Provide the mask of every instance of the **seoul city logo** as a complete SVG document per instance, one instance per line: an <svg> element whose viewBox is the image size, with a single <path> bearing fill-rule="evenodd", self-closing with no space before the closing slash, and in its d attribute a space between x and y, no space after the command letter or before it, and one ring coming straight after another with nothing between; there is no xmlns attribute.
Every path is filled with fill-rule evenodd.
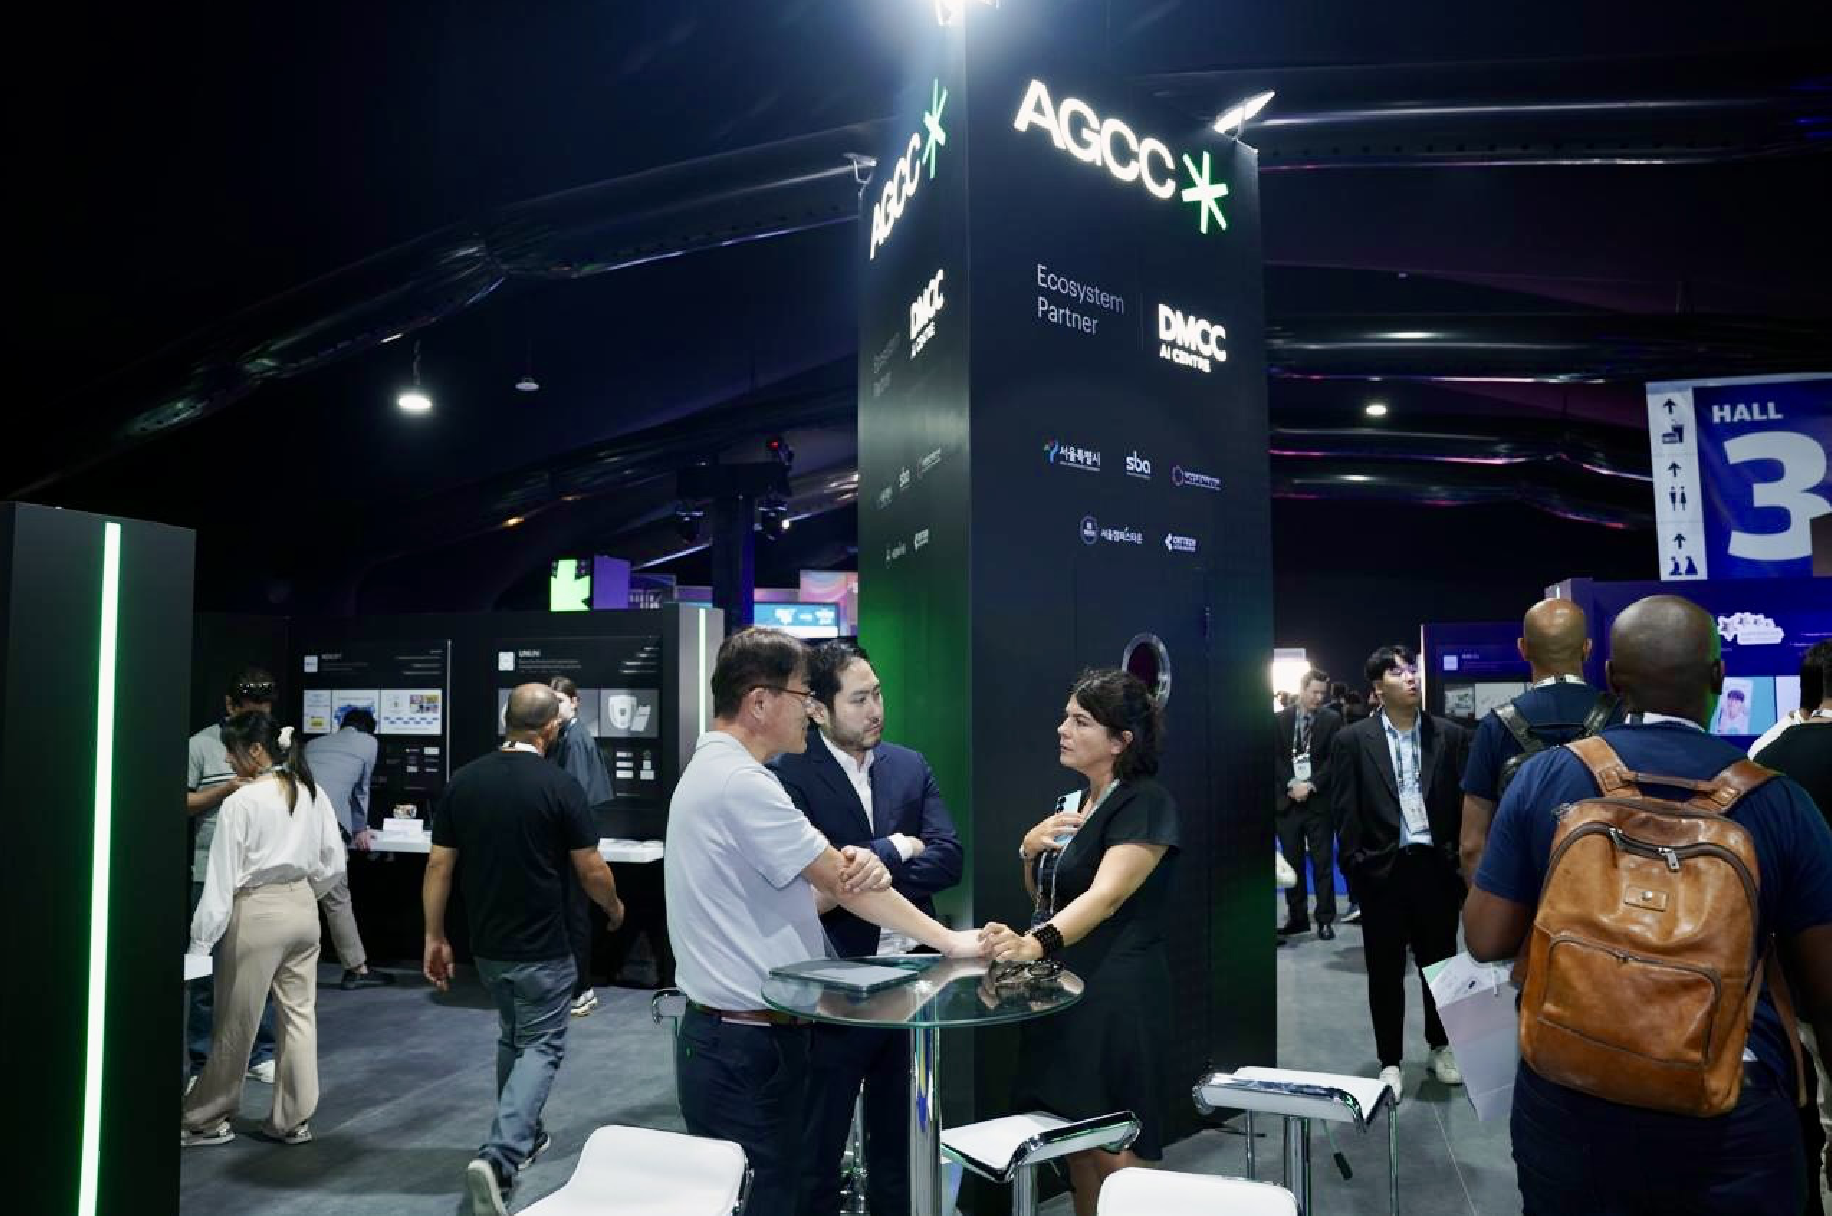
<svg viewBox="0 0 1832 1216"><path fill-rule="evenodd" d="M1042 449L1047 463L1061 467L1096 473L1101 472L1102 458L1100 451L1061 442L1055 439L1046 440Z"/></svg>
<svg viewBox="0 0 1832 1216"><path fill-rule="evenodd" d="M1739 612L1735 614L1717 617L1717 628L1723 642L1746 645L1771 645L1781 643L1785 637L1785 631L1767 616L1756 613Z"/></svg>
<svg viewBox="0 0 1832 1216"><path fill-rule="evenodd" d="M1096 517L1090 515L1082 517L1079 527L1079 534L1082 541L1085 545L1093 545L1098 542L1100 535L1099 525Z"/></svg>
<svg viewBox="0 0 1832 1216"><path fill-rule="evenodd" d="M1046 130L1056 148L1087 164L1105 167L1112 177L1124 184L1138 183L1157 200L1178 200L1195 205L1200 233L1208 234L1212 218L1218 232L1228 228L1220 200L1230 194L1226 183L1216 180L1209 151L1203 150L1199 164L1186 153L1174 160L1169 146L1154 136L1139 137L1123 120L1110 116L1103 120L1086 101L1066 95L1059 104L1054 103L1044 82L1032 78L1014 119L1014 129L1021 133L1035 126ZM1178 159L1189 180L1179 191Z"/></svg>
<svg viewBox="0 0 1832 1216"><path fill-rule="evenodd" d="M1160 303L1158 307L1159 358L1205 373L1212 372L1214 363L1225 362L1227 357L1225 346L1226 332L1224 326Z"/></svg>
<svg viewBox="0 0 1832 1216"><path fill-rule="evenodd" d="M947 134L941 121L949 93L936 78L932 86L931 102L922 119L922 129L911 134L902 156L898 158L873 207L868 258L874 259L878 248L885 243L923 181L922 170L926 167L928 179L933 180L937 173L938 150L947 144Z"/></svg>

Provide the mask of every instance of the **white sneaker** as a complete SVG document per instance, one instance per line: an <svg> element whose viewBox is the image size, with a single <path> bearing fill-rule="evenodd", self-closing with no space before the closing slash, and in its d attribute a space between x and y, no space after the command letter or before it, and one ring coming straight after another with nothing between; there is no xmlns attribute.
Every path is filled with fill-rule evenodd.
<svg viewBox="0 0 1832 1216"><path fill-rule="evenodd" d="M1449 1046L1432 1048L1429 1060L1429 1069L1437 1081L1449 1086L1463 1085L1463 1077L1456 1063L1452 1050Z"/></svg>
<svg viewBox="0 0 1832 1216"><path fill-rule="evenodd" d="M466 1172L466 1183L471 1216L508 1216L501 1185L490 1162L482 1158L475 1158L468 1164Z"/></svg>
<svg viewBox="0 0 1832 1216"><path fill-rule="evenodd" d="M600 1003L594 989L588 989L572 1001L570 1009L571 1017L585 1017L598 1008Z"/></svg>
<svg viewBox="0 0 1832 1216"><path fill-rule="evenodd" d="M258 1064L251 1065L247 1071L247 1077L268 1084L274 1084L276 1076L276 1062L271 1059Z"/></svg>
<svg viewBox="0 0 1832 1216"><path fill-rule="evenodd" d="M1380 1071L1379 1078L1380 1082L1386 1085L1393 1093L1395 1105L1399 1103L1402 1097L1403 1075L1399 1065L1383 1067Z"/></svg>
<svg viewBox="0 0 1832 1216"><path fill-rule="evenodd" d="M217 1124L208 1128L194 1130L181 1127L181 1147L213 1146L228 1143L235 1138L229 1120L223 1119Z"/></svg>

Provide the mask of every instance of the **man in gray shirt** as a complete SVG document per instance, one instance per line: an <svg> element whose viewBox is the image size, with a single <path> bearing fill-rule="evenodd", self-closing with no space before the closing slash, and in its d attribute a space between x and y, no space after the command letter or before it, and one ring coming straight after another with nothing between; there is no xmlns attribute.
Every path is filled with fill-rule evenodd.
<svg viewBox="0 0 1832 1216"><path fill-rule="evenodd" d="M360 854L370 852L370 794L378 752L375 717L369 710L359 707L346 710L336 732L310 740L305 751L313 776L324 789L350 848ZM394 985L395 976L367 968L366 951L355 920L346 872L320 900L333 942L345 970L339 986L345 990Z"/></svg>
<svg viewBox="0 0 1832 1216"><path fill-rule="evenodd" d="M189 739L186 808L195 828L191 874L190 912L194 914L201 899L218 813L223 800L247 783L233 773L220 733L220 721L198 731ZM187 1049L192 1077L201 1071L209 1055L213 1032L214 982L209 977L188 984ZM272 675L260 668L248 667L237 676L224 696L225 718L244 711L271 713L278 692ZM249 1063L249 1077L268 1083L274 1082L275 1026L271 996L263 1009Z"/></svg>
<svg viewBox="0 0 1832 1216"><path fill-rule="evenodd" d="M765 1007L761 991L771 969L828 954L819 914L837 906L954 957L981 954L977 931L949 931L891 889L889 872L869 848L835 849L803 816L764 761L806 747L808 688L805 647L785 632L751 627L724 641L711 680L715 719L684 771L671 801L664 864L669 932L677 957L677 982L690 1001L675 1044L679 1102L689 1133L735 1141L743 1148L755 1174L746 1216L789 1216L796 1207L810 1041L808 1027Z"/></svg>

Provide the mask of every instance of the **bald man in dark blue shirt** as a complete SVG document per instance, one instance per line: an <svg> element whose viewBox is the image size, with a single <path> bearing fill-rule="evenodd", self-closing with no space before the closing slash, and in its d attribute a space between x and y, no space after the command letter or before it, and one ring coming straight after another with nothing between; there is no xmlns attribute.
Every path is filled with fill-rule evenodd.
<svg viewBox="0 0 1832 1216"><path fill-rule="evenodd" d="M1797 1213L1821 1163L1805 1163L1795 1106L1794 1054L1766 983L1751 1023L1738 1106L1725 1116L1698 1118L1622 1105L1552 1083L1523 1062L1517 1074L1510 1127L1525 1215L1612 1216L1671 1211L1729 1216ZM1741 757L1735 747L1704 732L1724 676L1714 621L1702 610L1677 596L1655 596L1630 606L1612 628L1608 681L1631 715L1627 721L1601 735L1635 773L1707 781ZM1832 832L1810 798L1795 782L1777 775L1735 804L1728 816L1751 833L1759 862L1758 944L1774 940L1800 987L1795 997L1823 1040L1832 1030ZM1599 794L1585 764L1561 747L1529 759L1500 803L1464 917L1467 948L1479 960L1503 960L1520 951L1537 909L1561 806ZM1692 793L1640 779L1649 796L1684 799Z"/></svg>

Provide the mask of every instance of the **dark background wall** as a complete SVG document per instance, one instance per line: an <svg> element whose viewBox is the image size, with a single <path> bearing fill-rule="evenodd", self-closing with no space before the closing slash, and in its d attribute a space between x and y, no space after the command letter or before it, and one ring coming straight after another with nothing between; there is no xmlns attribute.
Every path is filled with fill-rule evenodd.
<svg viewBox="0 0 1832 1216"><path fill-rule="evenodd" d="M1521 505L1441 508L1414 504L1281 500L1273 508L1274 634L1278 647L1306 647L1313 662L1356 689L1364 685L1360 667L1377 646L1399 641L1417 647L1421 623L1518 619L1553 583L1576 575L1611 581L1656 578L1654 542L1650 535L1560 519Z"/></svg>

